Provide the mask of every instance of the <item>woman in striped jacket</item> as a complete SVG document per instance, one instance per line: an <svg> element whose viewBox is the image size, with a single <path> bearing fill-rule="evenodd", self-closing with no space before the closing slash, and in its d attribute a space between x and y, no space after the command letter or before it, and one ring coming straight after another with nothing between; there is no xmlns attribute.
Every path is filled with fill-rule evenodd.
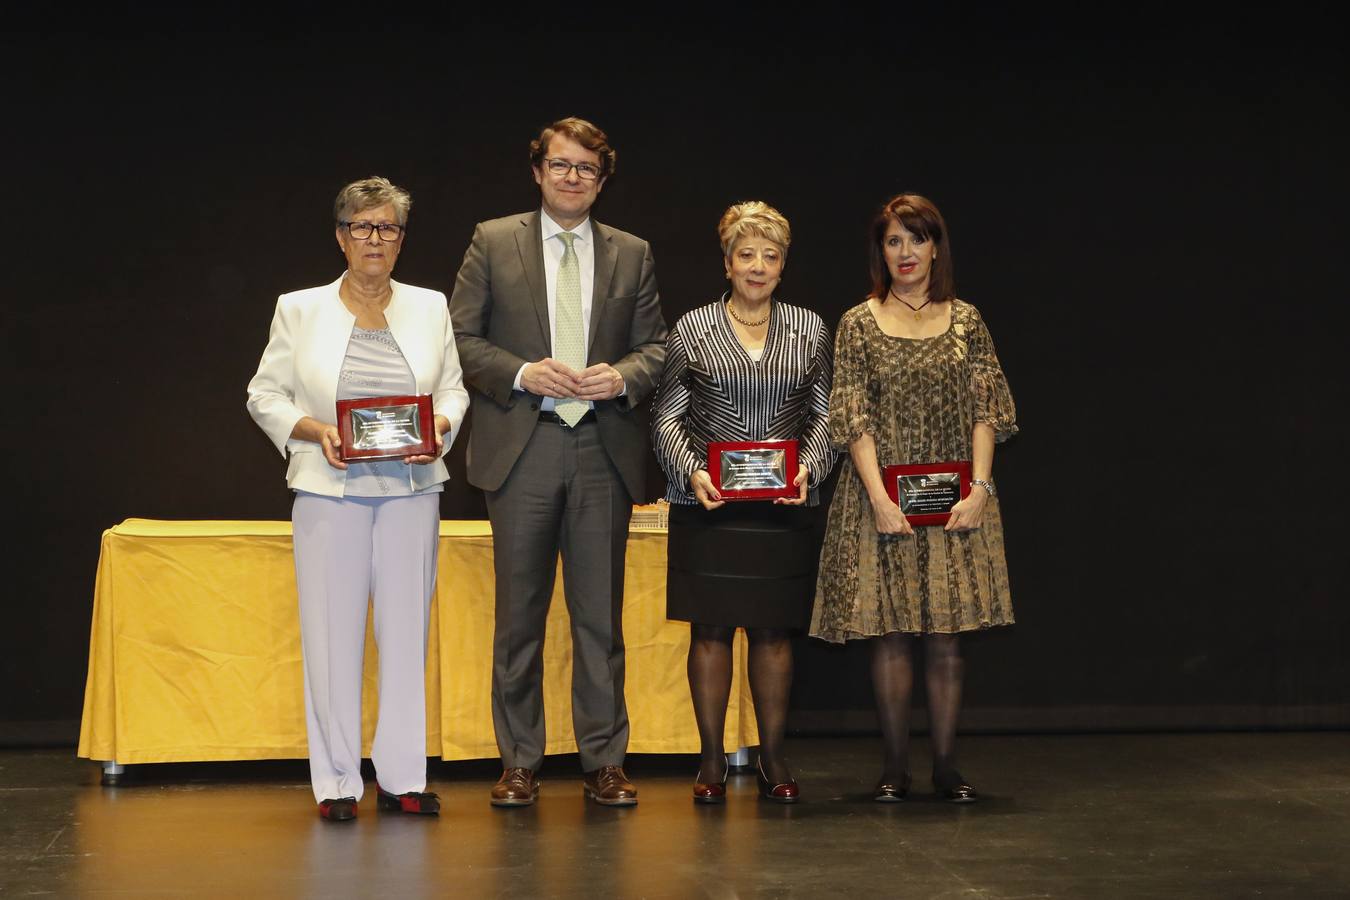
<svg viewBox="0 0 1350 900"><path fill-rule="evenodd" d="M799 793L782 753L792 670L791 632L809 623L818 551L810 508L818 505L817 490L836 460L828 438L828 404L831 387L831 335L818 314L775 300L790 241L790 224L778 211L763 202L753 201L730 206L718 224L729 290L719 301L686 313L670 332L665 370L653 411L653 445L669 482L667 498L671 505L668 562L667 615L691 623L688 675L701 744L700 770L693 789L695 802L715 803L724 800L727 765L722 738L732 672L732 641L736 628L745 626L750 644L748 669L760 738L759 787L762 797L779 802L795 802ZM777 441L796 440L799 466L792 496L773 500L728 502L709 474L708 443L718 441Z"/></svg>

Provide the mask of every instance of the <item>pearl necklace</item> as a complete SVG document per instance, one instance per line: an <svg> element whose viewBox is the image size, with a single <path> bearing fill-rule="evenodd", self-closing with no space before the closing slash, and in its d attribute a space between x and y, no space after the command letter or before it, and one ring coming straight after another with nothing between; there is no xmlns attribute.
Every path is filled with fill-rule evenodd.
<svg viewBox="0 0 1350 900"><path fill-rule="evenodd" d="M726 309L734 320L747 327L756 327L762 325L767 322L770 316L770 311L767 311L762 319L752 322L741 318L735 311L730 300L726 301Z"/></svg>

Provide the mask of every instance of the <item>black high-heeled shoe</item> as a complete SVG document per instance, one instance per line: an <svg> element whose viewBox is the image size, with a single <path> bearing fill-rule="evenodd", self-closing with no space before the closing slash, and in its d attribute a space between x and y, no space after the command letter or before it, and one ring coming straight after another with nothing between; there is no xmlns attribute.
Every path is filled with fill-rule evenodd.
<svg viewBox="0 0 1350 900"><path fill-rule="evenodd" d="M889 782L883 779L875 788L873 798L874 802L891 803L903 802L907 798L912 780L910 773L906 772L900 782Z"/></svg>
<svg viewBox="0 0 1350 900"><path fill-rule="evenodd" d="M703 782L701 768L696 776L696 781L693 787L693 799L694 803L713 804L720 804L725 802L726 794L726 785L730 767L729 761L724 758L725 768L720 782Z"/></svg>
<svg viewBox="0 0 1350 900"><path fill-rule="evenodd" d="M935 791L939 797L947 802L959 804L974 803L980 799L977 792L955 769L933 773L933 784Z"/></svg>
<svg viewBox="0 0 1350 900"><path fill-rule="evenodd" d="M775 784L769 781L763 770L762 759L757 764L756 776L759 793L763 799L779 803L790 804L799 802L799 790L797 782L791 779L787 782Z"/></svg>

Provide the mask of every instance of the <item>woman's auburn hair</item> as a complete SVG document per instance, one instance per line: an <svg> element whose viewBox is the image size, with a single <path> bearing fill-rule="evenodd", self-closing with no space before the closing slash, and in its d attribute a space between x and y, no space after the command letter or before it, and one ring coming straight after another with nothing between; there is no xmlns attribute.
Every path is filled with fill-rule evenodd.
<svg viewBox="0 0 1350 900"><path fill-rule="evenodd" d="M955 298L954 275L950 243L944 219L935 205L924 196L912 193L902 193L887 201L874 216L870 228L869 263L871 282L871 296L884 304L888 297L892 280L885 258L884 243L887 229L893 221L898 221L906 230L933 243L936 254L929 275L928 299L939 302Z"/></svg>

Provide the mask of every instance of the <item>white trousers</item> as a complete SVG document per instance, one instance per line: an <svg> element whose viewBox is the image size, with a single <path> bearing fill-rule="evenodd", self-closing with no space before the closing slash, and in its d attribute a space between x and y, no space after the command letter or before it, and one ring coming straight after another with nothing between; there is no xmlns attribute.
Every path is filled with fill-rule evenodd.
<svg viewBox="0 0 1350 900"><path fill-rule="evenodd" d="M430 605L436 579L440 493L388 498L336 498L297 492L293 507L293 537L301 623L308 744L312 786L316 800L363 796L361 772L362 676L368 601L373 601L375 639L379 650L379 710L372 755L380 787L395 794L426 789L425 663Z"/></svg>

